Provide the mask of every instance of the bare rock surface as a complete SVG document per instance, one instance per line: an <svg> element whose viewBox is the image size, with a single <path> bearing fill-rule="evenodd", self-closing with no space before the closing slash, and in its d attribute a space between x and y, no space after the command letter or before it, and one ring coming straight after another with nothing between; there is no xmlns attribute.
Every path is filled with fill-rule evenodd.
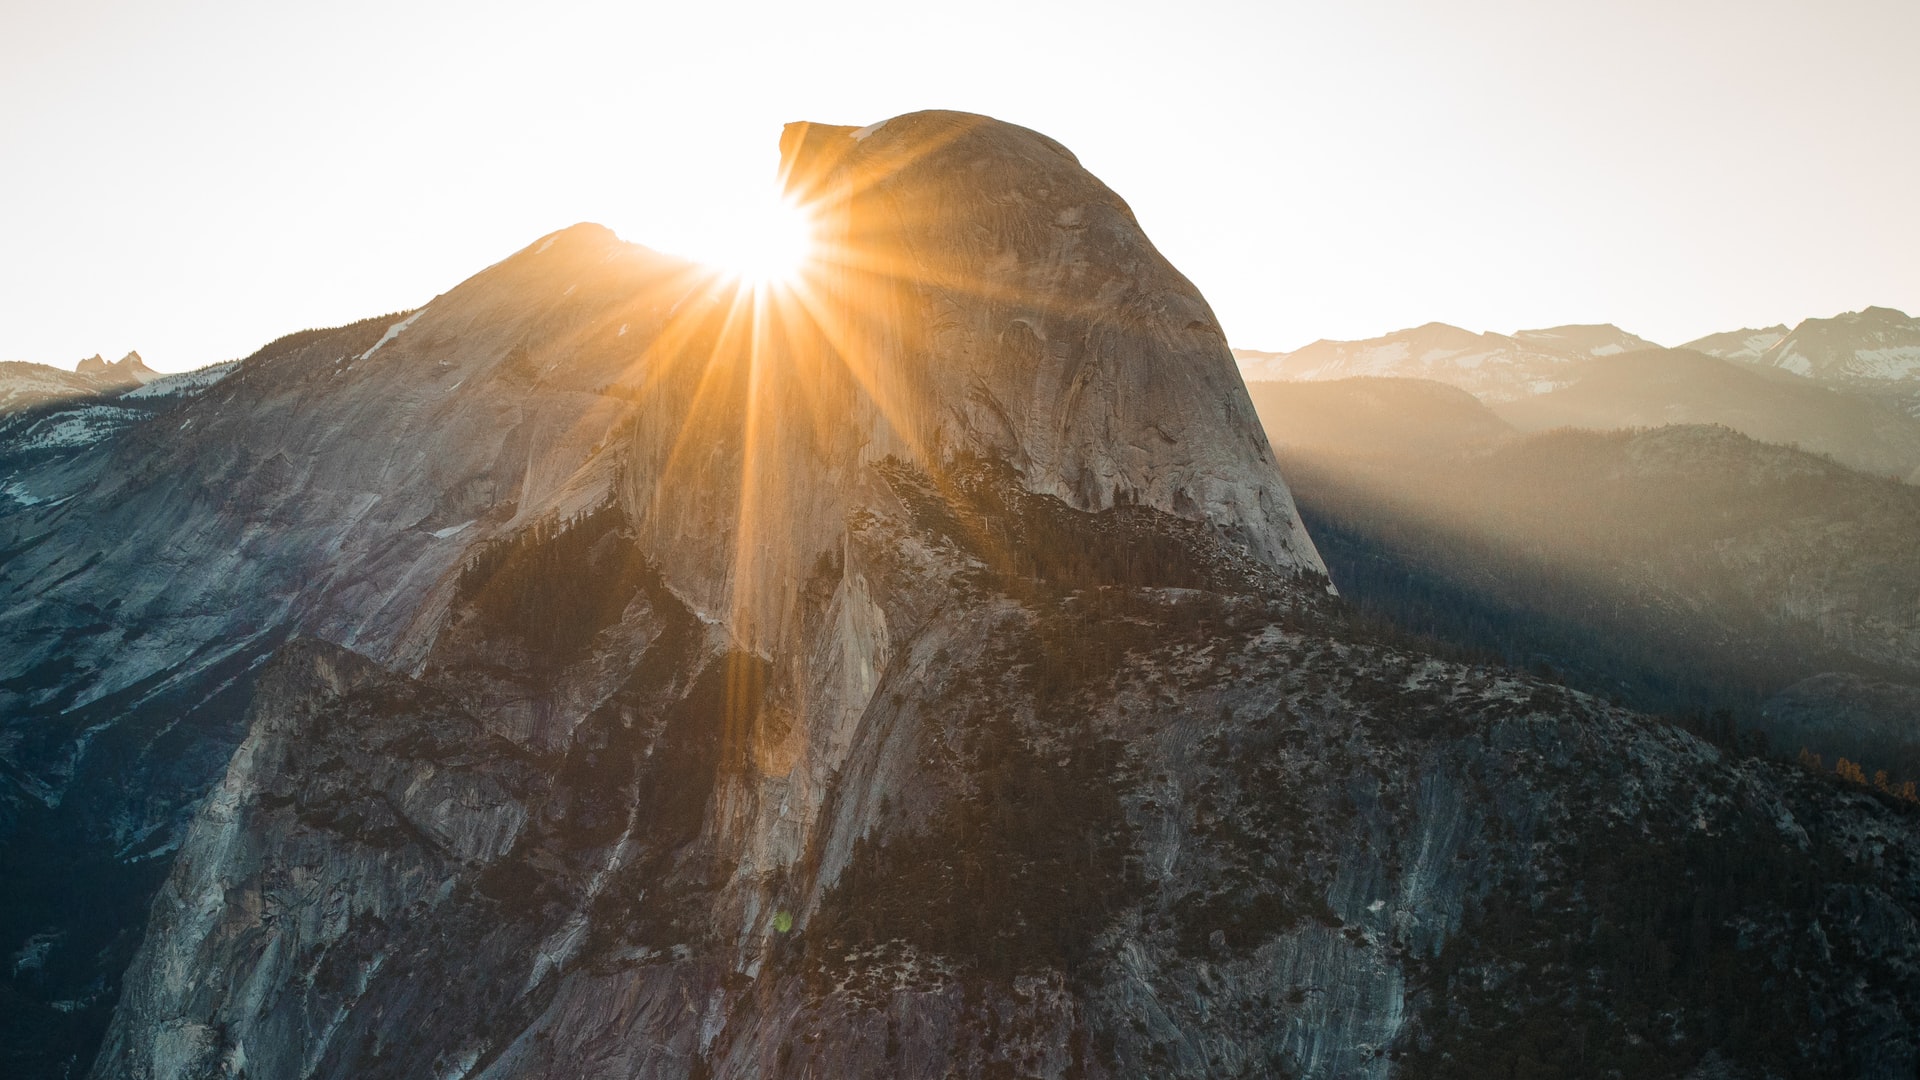
<svg viewBox="0 0 1920 1080"><path fill-rule="evenodd" d="M982 118L926 113L825 156L793 148L790 172L833 179L808 195L825 233L871 245L827 244L804 284L776 310L710 273L581 225L548 236L415 311L284 337L227 371L142 403L135 415L59 446L15 445L1 525L0 733L8 785L0 814L7 860L66 884L8 907L10 935L61 941L34 992L47 1023L72 1028L76 1046L109 1005L112 970L129 946L126 928L100 942L78 933L78 861L97 866L104 887L136 895L178 847L190 812L243 735L242 712L265 658L296 635L339 643L399 672L419 672L447 623L463 565L490 542L616 504L666 588L723 639L775 666L795 697L795 731L841 732L858 715L886 652L885 631L856 587L839 607L837 646L798 636L802 585L843 549L849 522L868 501L891 499L869 476L874 461L992 458L1014 467L1020 485L1084 508L1148 505L1193 522L1272 568L1319 577L1320 569L1203 299L1153 250L1118 199L1049 139ZM565 728L529 694L486 711L507 737L564 740ZM1054 190L1045 229L1013 228L1036 214L1020 200ZM901 203L941 211L900 219ZM985 194L965 178L994 172Z"/></svg>
<svg viewBox="0 0 1920 1080"><path fill-rule="evenodd" d="M1519 1060L1558 1060L1572 1029L1595 1061L1634 1075L1673 1075L1724 1056L1733 1075L1896 1075L1912 1066L1920 818L1897 802L1786 766L1734 761L1676 729L1525 678L1437 662L1370 636L1329 609L1329 599L1151 511L1081 514L987 473L935 476L889 464L897 511L866 516L806 591L802 626L843 658L870 638L847 632L850 602L885 630L886 653L846 726L795 729L797 688L717 635L645 573L617 590L622 615L562 664L484 662L540 701L576 704L566 744L524 752L458 708L476 645L516 641L528 658L544 643L491 599L530 572L557 595L575 572L620 579L617 548L640 534L619 518L600 515L474 575L423 679L403 679L329 647L283 649L255 701L250 735L175 866L94 1075L533 1076L1482 1076ZM1122 557L1079 569L1018 567L1006 557L1070 527L1096 552L1178 540L1185 557L1131 572ZM597 564L541 557L556 544L602 549Z"/></svg>
<svg viewBox="0 0 1920 1080"><path fill-rule="evenodd" d="M822 249L791 290L756 293L583 224L546 237L410 313L283 338L205 389L88 448L33 465L35 499L0 516L7 647L0 664L11 859L66 872L96 857L148 908L145 921L75 953L88 918L22 902L8 909L8 932L47 944L32 1020L111 1015L90 1075L105 1077L1391 1076L1514 1073L1571 1029L1595 1061L1632 1075L1681 1075L1707 1061L1741 1075L1910 1075L1916 1060L1916 817L1906 804L1785 766L1734 760L1661 723L1498 671L1442 663L1369 630L1337 606L1207 304L1144 238L1124 203L1045 136L980 116L922 112L859 129L794 124L781 141L787 186L816 215ZM83 1069L89 1031L75 1019L62 1051L26 1060L43 1076ZM53 998L92 958L93 998Z"/></svg>

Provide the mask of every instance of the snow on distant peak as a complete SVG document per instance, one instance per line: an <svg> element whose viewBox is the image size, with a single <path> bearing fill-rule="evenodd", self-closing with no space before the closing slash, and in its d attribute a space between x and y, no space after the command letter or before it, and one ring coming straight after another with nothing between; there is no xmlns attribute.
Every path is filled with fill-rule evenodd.
<svg viewBox="0 0 1920 1080"><path fill-rule="evenodd" d="M1709 335L1686 343L1680 347L1722 359L1745 362L1756 361L1789 334L1789 328L1783 324L1761 329L1746 328Z"/></svg>
<svg viewBox="0 0 1920 1080"><path fill-rule="evenodd" d="M1573 356L1602 357L1658 348L1655 344L1610 324L1573 324L1547 328L1515 331L1513 338L1521 343L1545 351Z"/></svg>
<svg viewBox="0 0 1920 1080"><path fill-rule="evenodd" d="M1751 362L1784 370L1828 383L1879 385L1920 381L1920 320L1894 308L1869 307L1857 312L1845 312L1830 318L1805 320Z"/></svg>
<svg viewBox="0 0 1920 1080"><path fill-rule="evenodd" d="M80 448L100 442L121 430L147 418L148 412L93 402L89 402L34 418L28 423L14 425L5 430L0 446L8 453L30 451Z"/></svg>
<svg viewBox="0 0 1920 1080"><path fill-rule="evenodd" d="M1235 352L1245 379L1324 380L1363 376L1415 378L1437 381L1462 388L1490 402L1509 401L1551 391L1564 384L1564 369L1572 363L1659 347L1610 324L1565 326L1519 331L1511 336L1492 333L1477 334L1445 323L1432 322L1365 341L1319 341L1290 353Z"/></svg>

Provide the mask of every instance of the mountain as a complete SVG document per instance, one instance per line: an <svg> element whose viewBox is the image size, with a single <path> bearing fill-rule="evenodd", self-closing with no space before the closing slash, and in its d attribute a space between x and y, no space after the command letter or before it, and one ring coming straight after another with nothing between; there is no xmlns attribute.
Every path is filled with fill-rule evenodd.
<svg viewBox="0 0 1920 1080"><path fill-rule="evenodd" d="M1455 385L1491 402L1513 400L1557 388L1569 363L1656 347L1612 325L1573 325L1517 332L1513 335L1477 334L1442 323L1432 323L1365 341L1346 342L1322 340L1289 353L1235 352L1246 380L1323 380L1365 376L1426 379Z"/></svg>
<svg viewBox="0 0 1920 1080"><path fill-rule="evenodd" d="M158 377L158 373L147 367L138 352L130 352L120 360L109 363L98 354L81 361L76 365L75 373L93 380L101 386L121 384L139 385L150 381Z"/></svg>
<svg viewBox="0 0 1920 1080"><path fill-rule="evenodd" d="M1728 360L1751 362L1758 360L1789 334L1789 328L1783 324L1761 329L1743 329L1713 334L1683 344L1680 348Z"/></svg>
<svg viewBox="0 0 1920 1080"><path fill-rule="evenodd" d="M408 314L281 338L208 387L88 446L31 461L16 480L42 501L0 509L5 804L0 804L0 929L15 946L0 1044L11 1075L335 1077L1518 1075L1550 1060L1590 1075L1909 1075L1920 1056L1920 808L1843 776L1721 749L1661 721L1492 665L1444 659L1337 599L1205 299L1153 249L1126 204L1053 139L988 118L933 111L857 128L791 124L780 142L787 187L816 214L820 253L792 290L753 290L582 225L547 236Z"/></svg>
<svg viewBox="0 0 1920 1080"><path fill-rule="evenodd" d="M227 362L175 374L157 375L141 384L109 383L103 386L98 380L61 384L58 391L39 396L22 394L11 408L0 409L0 496L28 502L39 497L15 479L32 473L21 466L71 454L109 438L128 427L144 421L183 398L198 395L235 369L236 362ZM41 371L53 371L38 365L29 365Z"/></svg>
<svg viewBox="0 0 1920 1080"><path fill-rule="evenodd" d="M1582 689L1676 716L1724 709L1789 752L1801 746L1901 770L1919 760L1885 722L1844 737L1859 710L1837 698L1823 714L1809 688L1842 677L1920 684L1920 640L1912 637L1910 607L1920 599L1920 564L1909 538L1920 525L1920 494L1912 486L1873 479L1803 451L1754 441L1722 427L1683 425L1609 432L1568 430L1502 436L1498 417L1570 391L1491 410L1470 398L1442 411L1432 404L1463 393L1447 386L1382 396L1379 379L1255 384L1253 398L1275 435L1279 455L1343 597L1402 627L1521 666L1544 665ZM1604 364L1720 363L1691 353L1622 357ZM1792 701L1793 727L1775 723L1776 704Z"/></svg>
<svg viewBox="0 0 1920 1080"><path fill-rule="evenodd" d="M102 388L92 377L64 371L46 365L14 361L0 364L0 412L11 412L48 401L94 394Z"/></svg>
<svg viewBox="0 0 1920 1080"><path fill-rule="evenodd" d="M1429 379L1461 387L1490 402L1509 402L1560 388L1566 363L1654 350L1660 347L1611 325L1577 325L1517 331L1512 335L1476 334L1442 323L1431 323L1364 341L1318 341L1293 352L1234 351L1247 381L1332 379L1367 376ZM1806 319L1789 331L1786 326L1718 332L1685 344L1681 348L1726 360L1800 376L1833 388L1909 394L1920 369L1920 320L1892 308L1870 307L1824 319Z"/></svg>
<svg viewBox="0 0 1920 1080"><path fill-rule="evenodd" d="M887 140L797 128L790 140L829 148L791 159L826 164L835 148L860 149L861 168L886 170L935 141L975 133L936 164L904 170L867 199L824 212L823 231L855 241L879 269L835 268L806 300L857 287L868 305L822 323L791 313L781 363L760 363L736 313L739 297L689 268L584 225L544 239L414 314L276 341L205 392L81 456L56 459L15 479L37 502L9 519L5 689L19 814L41 817L32 834L70 839L45 857L75 857L90 846L102 862L169 851L185 826L178 813L201 794L241 735L230 706L278 644L300 633L342 643L403 671L418 669L442 632L465 563L493 539L528 534L613 501L671 596L718 636L689 654L690 679L716 660L709 646L777 658L784 672L776 687L802 720L830 715L881 666L875 619L855 565L829 627L852 634L840 676L807 667L811 655L839 655L799 602L847 557L847 523L863 505L899 502L877 465L896 458L942 468L982 459L1065 506L1204 523L1206 534L1279 573L1321 573L1204 301L1140 237L1124 204L1047 139L963 117L935 114L890 125ZM993 282L972 271L970 218L935 220L910 237L872 232L869 215L900 192L937 202L946 183L973 198L981 167L1007 193L1038 178L1051 183L1050 226ZM950 275L945 283L880 274L910 239L914 265ZM957 301L989 284L1013 298L999 304ZM1062 293L1043 281L1071 272L1085 291ZM804 782L795 800L817 798L819 777ZM923 312L961 310L964 326Z"/></svg>
<svg viewBox="0 0 1920 1080"><path fill-rule="evenodd" d="M1562 387L1547 393L1498 405L1498 415L1524 432L1567 426L1601 429L1653 427L1669 424L1719 424L1757 439L1826 454L1851 467L1873 475L1920 482L1920 419L1884 400L1855 392L1835 390L1801 379L1787 378L1685 349L1638 352L1572 366L1564 372Z"/></svg>
<svg viewBox="0 0 1920 1080"><path fill-rule="evenodd" d="M1317 382L1256 382L1248 384L1249 394L1277 452L1284 456L1293 450L1356 461L1377 458L1425 459L1433 455L1447 455L1508 438L1516 429L1491 408L1464 390L1431 380L1361 377Z"/></svg>
<svg viewBox="0 0 1920 1080"><path fill-rule="evenodd" d="M1920 392L1898 393L1904 383L1837 376L1820 380L1775 361L1803 347L1835 356L1847 348L1849 371L1865 370L1866 358L1901 355L1905 316L1879 308L1860 315L1808 321L1792 332L1739 330L1704 338L1687 348L1666 351L1608 324L1518 331L1514 335L1476 334L1437 322L1362 342L1320 341L1291 353L1235 352L1242 371L1253 387L1272 382L1319 382L1355 378L1409 378L1459 388L1496 407L1505 421L1530 432L1563 425L1608 429L1687 423L1723 424L1757 439L1804 447L1875 475L1920 481ZM1335 423L1349 431L1382 430L1344 417ZM1840 370L1841 360L1831 360L1826 369ZM1275 400L1294 400L1289 390Z"/></svg>
<svg viewBox="0 0 1920 1080"><path fill-rule="evenodd" d="M1848 312L1826 319L1806 319L1752 362L1758 365L1775 368L1828 384L1879 387L1888 384L1907 384L1920 377L1920 320L1892 308L1868 307L1858 312Z"/></svg>
<svg viewBox="0 0 1920 1080"><path fill-rule="evenodd" d="M0 363L0 416L58 401L111 394L152 381L161 376L145 365L137 352L131 352L119 361L109 363L97 354L78 363L74 372L68 373L46 365L21 362Z"/></svg>
<svg viewBox="0 0 1920 1080"><path fill-rule="evenodd" d="M1824 672L1790 685L1764 703L1760 726L1778 746L1813 748L1833 759L1845 757L1876 771L1883 768L1902 778L1920 777L1920 683L1892 682L1841 672Z"/></svg>
<svg viewBox="0 0 1920 1080"><path fill-rule="evenodd" d="M1587 358L1610 356L1656 348L1653 344L1610 324L1560 326L1546 329L1517 331L1512 337L1522 345L1557 354Z"/></svg>

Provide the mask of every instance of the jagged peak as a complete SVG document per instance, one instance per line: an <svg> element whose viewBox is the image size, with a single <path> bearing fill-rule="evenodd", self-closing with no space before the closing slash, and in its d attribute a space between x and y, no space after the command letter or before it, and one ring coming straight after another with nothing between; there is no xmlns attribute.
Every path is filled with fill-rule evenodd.
<svg viewBox="0 0 1920 1080"><path fill-rule="evenodd" d="M109 366L112 373L120 378L144 384L159 377L159 373L148 366L137 351L129 351L126 355Z"/></svg>
<svg viewBox="0 0 1920 1080"><path fill-rule="evenodd" d="M138 351L131 351L117 361L107 362L101 354L97 353L78 362L73 370L78 374L115 383L122 382L145 383L158 377L159 373L147 366Z"/></svg>

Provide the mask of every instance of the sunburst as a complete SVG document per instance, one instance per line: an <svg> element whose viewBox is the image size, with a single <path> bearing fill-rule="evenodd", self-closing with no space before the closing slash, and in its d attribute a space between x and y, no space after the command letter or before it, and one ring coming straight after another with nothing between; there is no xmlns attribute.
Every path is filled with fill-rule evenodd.
<svg viewBox="0 0 1920 1080"><path fill-rule="evenodd" d="M728 278L757 290L793 285L812 259L816 245L815 224L807 209L786 195L772 192L729 208L725 214L710 219L688 254Z"/></svg>

